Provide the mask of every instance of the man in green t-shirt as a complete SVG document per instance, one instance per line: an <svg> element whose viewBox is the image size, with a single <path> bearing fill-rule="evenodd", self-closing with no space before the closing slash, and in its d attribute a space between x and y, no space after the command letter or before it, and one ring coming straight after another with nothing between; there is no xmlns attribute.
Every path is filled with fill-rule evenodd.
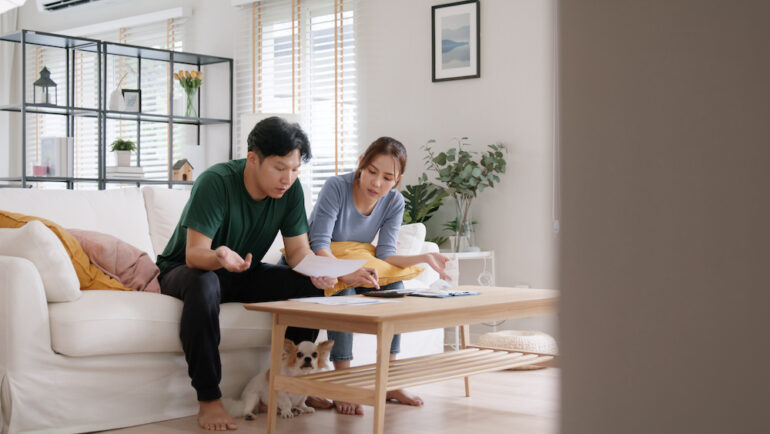
<svg viewBox="0 0 770 434"><path fill-rule="evenodd" d="M283 238L288 266L294 267L307 255L313 255L307 236L308 227L302 190L297 176L301 162L310 159L310 149L307 137L298 124L290 124L277 116L259 122L249 134L247 158L218 164L203 172L196 181L173 235L157 262L161 272L159 279L162 293L181 299L184 303L180 327L180 337L188 366L188 371L200 405L198 420L201 427L212 430L237 429L235 423L222 406L219 385L221 378L221 365L218 348L220 338L219 319L220 302L259 302L322 295L321 289L333 287L337 278L302 276L285 265L264 264L261 260L280 230ZM353 284L369 283L374 279L372 269L361 269L353 274L341 277L343 281ZM285 335L294 341L315 340L317 330L290 328Z"/></svg>

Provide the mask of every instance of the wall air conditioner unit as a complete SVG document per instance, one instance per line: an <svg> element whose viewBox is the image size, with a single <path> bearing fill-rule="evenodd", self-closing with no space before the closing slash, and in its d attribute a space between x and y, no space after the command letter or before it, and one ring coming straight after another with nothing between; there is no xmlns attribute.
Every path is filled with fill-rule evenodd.
<svg viewBox="0 0 770 434"><path fill-rule="evenodd" d="M39 11L48 12L53 12L63 10L69 10L69 8L85 5L91 3L96 3L104 0L37 0L37 6Z"/></svg>

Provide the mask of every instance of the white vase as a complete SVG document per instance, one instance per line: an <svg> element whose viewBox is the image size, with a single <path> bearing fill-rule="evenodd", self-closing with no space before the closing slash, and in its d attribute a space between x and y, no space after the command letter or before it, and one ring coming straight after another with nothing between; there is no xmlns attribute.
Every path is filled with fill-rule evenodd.
<svg viewBox="0 0 770 434"><path fill-rule="evenodd" d="M130 167L131 151L114 151L116 155L117 165L119 167Z"/></svg>
<svg viewBox="0 0 770 434"><path fill-rule="evenodd" d="M124 108L124 100L122 95L122 91L119 89L114 89L110 94L108 101L108 110L115 111L122 111Z"/></svg>

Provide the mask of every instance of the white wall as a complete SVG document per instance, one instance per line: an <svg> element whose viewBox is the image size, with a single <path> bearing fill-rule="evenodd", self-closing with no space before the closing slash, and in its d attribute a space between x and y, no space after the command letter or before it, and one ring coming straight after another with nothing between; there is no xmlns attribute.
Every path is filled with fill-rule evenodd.
<svg viewBox="0 0 770 434"><path fill-rule="evenodd" d="M467 136L480 149L499 140L509 147L508 170L499 185L480 194L473 206L473 218L479 221L477 241L482 248L495 250L498 258L497 281L499 285L529 284L534 287L555 287L556 238L551 229L553 110L553 37L554 25L553 2L537 0L512 1L488 0L481 3L481 78L435 83L431 83L431 5L447 2L399 0L361 3L359 25L360 95L360 139L365 145L382 135L394 136L405 144L410 155L404 183L413 182L424 171L422 146L431 138L438 140L435 149L447 149L453 137ZM427 223L438 230L443 222L454 218L454 205L447 199L442 213Z"/></svg>
<svg viewBox="0 0 770 434"><path fill-rule="evenodd" d="M718 0L632 1L560 2L560 126L563 155L563 234L561 270L562 430L566 433L614 434L635 433L770 433L769 397L770 383L770 294L768 281L770 202L770 58L768 54L770 3L765 1L726 2Z"/></svg>
<svg viewBox="0 0 770 434"><path fill-rule="evenodd" d="M435 83L431 82L431 5L445 3L441 1L390 0L360 2L359 32L360 139L364 146L381 135L396 137L406 145L409 157L404 183L412 183L424 170L422 145L432 138L437 140L436 149L447 149L451 138L467 136L480 149L499 140L509 147L507 172L498 187L482 192L473 205L473 218L478 221L477 243L485 250L495 250L497 260L497 285L528 284L533 287L556 288L557 237L552 230L554 67L554 2L539 0L487 0L481 2L481 78ZM555 316L508 323L504 326L536 328L555 333ZM428 223L429 231L438 234L443 223L454 218L454 204L448 199L441 211Z"/></svg>

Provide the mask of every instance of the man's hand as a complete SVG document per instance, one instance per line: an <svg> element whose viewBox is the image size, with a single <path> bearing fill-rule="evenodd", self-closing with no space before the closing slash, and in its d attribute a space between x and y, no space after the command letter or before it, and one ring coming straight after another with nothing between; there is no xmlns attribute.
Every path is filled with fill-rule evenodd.
<svg viewBox="0 0 770 434"><path fill-rule="evenodd" d="M422 262L426 263L437 272L439 273L441 279L447 281L451 281L450 276L446 274L445 270L446 268L446 262L449 261L449 257L434 252L423 254Z"/></svg>
<svg viewBox="0 0 770 434"><path fill-rule="evenodd" d="M378 275L376 269L368 267L363 267L354 272L340 277L339 280L351 286L357 286L372 285L376 289L380 289L378 282Z"/></svg>
<svg viewBox="0 0 770 434"><path fill-rule="evenodd" d="M311 281L316 288L321 289L330 289L334 287L339 279L332 277L310 277Z"/></svg>
<svg viewBox="0 0 770 434"><path fill-rule="evenodd" d="M222 267L231 272L242 272L246 270L250 267L252 259L252 253L247 254L245 259L241 257L238 253L225 246L221 246L215 249L215 253L218 260Z"/></svg>

